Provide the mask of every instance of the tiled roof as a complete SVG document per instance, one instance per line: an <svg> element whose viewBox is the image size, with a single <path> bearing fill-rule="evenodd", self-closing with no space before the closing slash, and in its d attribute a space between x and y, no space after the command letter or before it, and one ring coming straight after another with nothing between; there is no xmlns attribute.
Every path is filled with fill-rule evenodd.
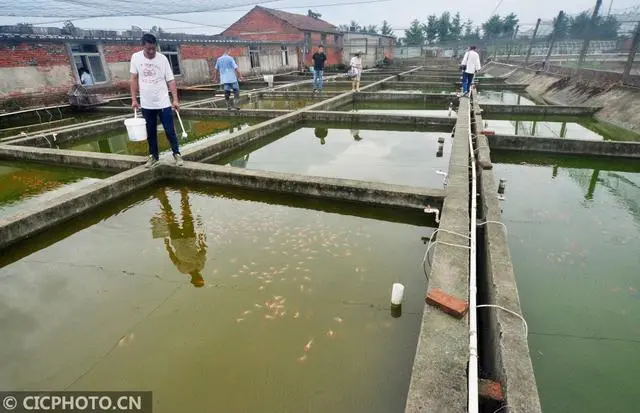
<svg viewBox="0 0 640 413"><path fill-rule="evenodd" d="M260 6L256 6L255 8L265 11L297 28L301 30L331 33L340 33L337 27L323 20L314 18L309 16L285 12L283 11L267 8Z"/></svg>

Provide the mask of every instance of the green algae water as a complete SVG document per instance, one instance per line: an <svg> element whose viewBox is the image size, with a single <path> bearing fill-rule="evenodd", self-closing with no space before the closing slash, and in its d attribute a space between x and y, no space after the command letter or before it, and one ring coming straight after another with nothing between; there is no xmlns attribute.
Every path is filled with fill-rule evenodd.
<svg viewBox="0 0 640 413"><path fill-rule="evenodd" d="M241 107L245 109L260 109L283 110L297 110L314 103L319 103L320 100L315 101L302 99L286 99L253 99L249 102L242 104Z"/></svg>
<svg viewBox="0 0 640 413"><path fill-rule="evenodd" d="M154 412L228 411L233 412L388 412L403 411L423 312L424 277L419 264L425 247L420 238L430 231L425 215L400 214L393 222L377 220L384 212L314 201L297 201L289 206L285 200L194 187L154 187L111 204L3 252L0 261L0 327L4 333L0 353L0 387L13 389L120 390L143 389L153 391ZM390 314L389 299L393 281L406 284L403 314L397 319Z"/></svg>
<svg viewBox="0 0 640 413"><path fill-rule="evenodd" d="M224 158L215 163L247 168L328 177L354 179L395 184L439 188L443 188L443 176L436 171L447 171L450 157L452 140L449 132L375 130L364 126L353 125L351 129L342 129L336 125L314 124L313 127L290 128L265 138L260 144L248 147ZM442 153L438 151L438 138L444 138Z"/></svg>
<svg viewBox="0 0 640 413"><path fill-rule="evenodd" d="M182 129L176 117L175 121L175 128L182 151L191 144L205 140L213 140L221 138L249 127L263 120L258 118L251 118L247 119L233 117L235 118L214 118L210 119L204 118L183 118L183 124L188 135L186 139L181 137ZM129 140L124 124L122 124L122 128L109 133L91 136L74 141L66 142L59 146L62 149L68 149L81 151L135 155L148 155L148 145L146 141L138 142L133 142ZM162 125L159 122L157 135L160 152L170 151L170 146Z"/></svg>
<svg viewBox="0 0 640 413"><path fill-rule="evenodd" d="M61 113L54 109L47 111L39 111L40 116L31 116L13 121L7 122L3 120L0 124L0 138L2 138L19 135L23 133L29 136L38 132L47 129L77 125L81 123L108 117L110 115L100 112Z"/></svg>
<svg viewBox="0 0 640 413"><path fill-rule="evenodd" d="M592 160L581 157L552 157L492 152L495 177L507 180L502 217L508 227L510 248L523 312L529 326L529 344L543 411L550 413L576 412L587 413L625 413L637 411L637 384L640 379L640 325L638 318L640 307L640 166L637 160L623 161Z"/></svg>
<svg viewBox="0 0 640 413"><path fill-rule="evenodd" d="M102 179L107 177L111 174L103 172L50 165L2 160L0 164L0 208L0 217L7 216L25 210L36 201L41 194L48 193L47 198L63 193L66 189L77 188L91 183L98 179Z"/></svg>

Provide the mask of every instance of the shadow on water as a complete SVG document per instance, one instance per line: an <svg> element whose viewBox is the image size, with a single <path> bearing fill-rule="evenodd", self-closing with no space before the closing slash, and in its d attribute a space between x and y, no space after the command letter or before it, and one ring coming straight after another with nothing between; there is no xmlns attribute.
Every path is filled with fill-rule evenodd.
<svg viewBox="0 0 640 413"><path fill-rule="evenodd" d="M491 155L492 162L496 163L513 164L525 164L541 166L553 166L563 168L590 169L625 172L640 172L640 162L635 159L620 159L597 157L592 157L581 155L564 155L542 154L530 152L514 151L492 150Z"/></svg>
<svg viewBox="0 0 640 413"><path fill-rule="evenodd" d="M156 197L161 202L163 214L152 218L150 224L155 236L167 235L169 240L164 242L168 252L177 268L182 272L190 275L195 286L198 282L198 272L206 251L206 239L196 231L198 218L194 219L191 212L188 194L200 194L228 199L252 201L272 205L279 205L330 213L419 226L436 227L433 215L427 215L418 210L365 206L350 202L305 198L297 195L268 193L266 192L200 184L185 184L167 181L137 190L135 193L126 195L36 235L5 248L0 256L0 269L37 251L45 248L89 227ZM179 191L181 195L182 222L179 223L166 195L166 189L173 189Z"/></svg>

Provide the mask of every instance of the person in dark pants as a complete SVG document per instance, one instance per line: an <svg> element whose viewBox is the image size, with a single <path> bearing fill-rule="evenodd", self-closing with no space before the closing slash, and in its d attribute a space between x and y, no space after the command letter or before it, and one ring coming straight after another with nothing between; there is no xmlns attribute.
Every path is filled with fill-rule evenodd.
<svg viewBox="0 0 640 413"><path fill-rule="evenodd" d="M477 71L481 70L481 65L479 55L476 50L476 46L471 46L469 50L465 54L461 63L461 68L463 68L462 89L463 93L463 97L469 96L470 88L472 85L474 77Z"/></svg>
<svg viewBox="0 0 640 413"><path fill-rule="evenodd" d="M227 49L222 56L217 59L215 64L214 83L217 81L217 73L219 73L220 83L223 85L225 93L225 100L227 105L227 109L231 110L232 107L231 96L232 91L234 96L233 101L233 106L236 110L240 110L239 103L240 97L239 84L238 80L242 81L243 79L242 75L236 62L229 54L229 50Z"/></svg>
<svg viewBox="0 0 640 413"><path fill-rule="evenodd" d="M154 35L146 34L142 38L143 50L133 54L130 62L132 106L136 110L142 108L142 114L146 121L147 137L150 155L145 167L150 168L159 161L159 152L157 138L157 122L159 116L171 146L176 166L183 166L183 161L179 150L179 146L174 126L173 110L179 110L179 103L176 84L172 70L167 58L162 54L157 53L157 41ZM169 88L173 97L173 103L169 98ZM140 93L140 104L137 99L138 88Z"/></svg>
<svg viewBox="0 0 640 413"><path fill-rule="evenodd" d="M167 196L166 189L162 188L157 192L156 196L161 203L162 217L168 227L168 237L165 235L164 242L165 246L171 260L178 270L191 278L190 282L195 287L202 287L205 283L202 273L206 263L206 255L207 251L206 238L205 233L197 233L194 223L194 219L189 202L187 190L183 188L180 191L182 224L180 225Z"/></svg>
<svg viewBox="0 0 640 413"><path fill-rule="evenodd" d="M313 88L313 94L321 93L323 88L323 75L325 63L327 58L324 52L324 46L320 45L317 52L313 54L312 58L314 67Z"/></svg>

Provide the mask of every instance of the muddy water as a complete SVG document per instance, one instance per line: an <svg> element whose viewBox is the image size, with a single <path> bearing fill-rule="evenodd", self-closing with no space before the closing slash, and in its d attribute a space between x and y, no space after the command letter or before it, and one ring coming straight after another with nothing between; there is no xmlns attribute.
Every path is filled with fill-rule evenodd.
<svg viewBox="0 0 640 413"><path fill-rule="evenodd" d="M252 99L251 101L241 105L242 108L247 109L261 109L284 110L297 110L314 103L318 103L319 101L308 100L298 99Z"/></svg>
<svg viewBox="0 0 640 413"><path fill-rule="evenodd" d="M0 388L91 390L148 389L154 392L154 411L167 412L225 411L242 412L378 412L403 411L422 314L424 282L419 263L425 248L420 238L430 231L424 225L424 214L395 223L370 219L368 210L330 206L311 201L297 205L313 208L303 209L230 193L171 187L153 188L104 208L6 252L0 262L0 301L3 344L0 348ZM388 302L393 281L407 285L402 317L391 317ZM362 216L335 213L340 210Z"/></svg>
<svg viewBox="0 0 640 413"><path fill-rule="evenodd" d="M294 130L290 129L273 135L264 140L261 147L249 147L215 163L247 168L327 177L344 178L407 185L439 188L443 188L443 176L436 174L438 170L447 171L450 157L452 140L449 132L429 132L374 130L356 126L351 129L343 129L335 128L330 125L313 125L316 127L304 127ZM438 137L445 138L442 153L438 153Z"/></svg>
<svg viewBox="0 0 640 413"><path fill-rule="evenodd" d="M615 162L592 161L578 157L570 158L528 157L492 153L496 178L507 179L502 217L508 226L510 247L523 311L529 326L529 344L542 405L544 412L623 413L637 411L637 384L640 379L640 325L638 318L640 306L640 167L637 162Z"/></svg>
<svg viewBox="0 0 640 413"><path fill-rule="evenodd" d="M587 140L603 140L608 137L600 133L594 131L574 121L561 121L545 120L544 116L538 119L520 119L517 117L511 120L485 120L484 126L485 130L491 130L498 134L529 136L561 138Z"/></svg>
<svg viewBox="0 0 640 413"><path fill-rule="evenodd" d="M91 183L96 179L107 178L110 174L102 172L41 164L10 161L0 161L0 217L20 212L35 202L40 195L49 192L55 192L47 196L51 197L62 191L63 187L72 185L78 187Z"/></svg>
<svg viewBox="0 0 640 413"><path fill-rule="evenodd" d="M213 119L201 118L193 119L183 118L184 127L188 138L182 138L182 130L176 117L175 122L175 128L179 141L181 149L187 148L189 144L207 139L211 140L218 139L258 123L263 120L255 118L246 119L240 118L217 118ZM114 132L92 136L60 145L60 148L82 151L139 155L148 155L148 145L146 141L138 142L133 142L129 140L124 124L122 128ZM170 151L170 146L162 125L159 122L157 131L159 149L161 152Z"/></svg>
<svg viewBox="0 0 640 413"><path fill-rule="evenodd" d="M537 103L529 97L528 97L526 93L519 93L512 91L497 91L485 90L483 89L477 94L479 103L482 104L495 104L518 105L536 105Z"/></svg>
<svg viewBox="0 0 640 413"><path fill-rule="evenodd" d="M110 116L104 113L96 112L61 113L56 110L49 110L49 112L43 111L39 112L40 116L30 116L26 118L16 120L11 122L7 122L3 120L0 124L0 138L15 136L25 133L30 136L30 135L43 130L74 125Z"/></svg>

